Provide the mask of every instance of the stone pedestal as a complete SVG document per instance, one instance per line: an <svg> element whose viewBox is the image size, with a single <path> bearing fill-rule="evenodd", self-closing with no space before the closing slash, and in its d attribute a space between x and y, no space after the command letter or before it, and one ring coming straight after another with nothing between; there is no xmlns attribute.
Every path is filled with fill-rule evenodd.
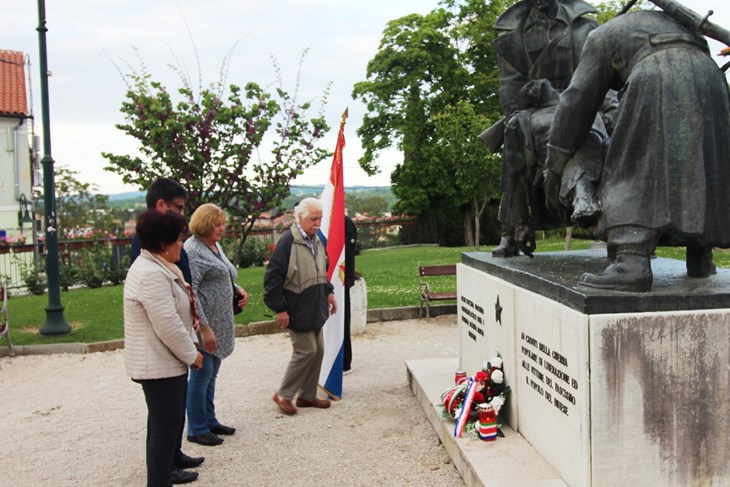
<svg viewBox="0 0 730 487"><path fill-rule="evenodd" d="M351 335L357 335L365 332L367 320L367 287L364 278L356 279L353 286L350 290L350 298L351 320L350 324L351 328Z"/></svg>
<svg viewBox="0 0 730 487"><path fill-rule="evenodd" d="M539 254L534 258L496 259L485 253L465 253L457 269L458 309L460 352L459 367L472 374L498 352L503 357L506 380L513 390L503 413L512 428L522 434L571 487L646 485L678 486L693 485L730 485L730 424L726 419L730 410L730 271L722 270L708 279L689 279L683 262L667 259L652 260L655 279L652 292L643 294L599 291L576 286L581 272L598 272L606 266L605 252L582 251Z"/></svg>

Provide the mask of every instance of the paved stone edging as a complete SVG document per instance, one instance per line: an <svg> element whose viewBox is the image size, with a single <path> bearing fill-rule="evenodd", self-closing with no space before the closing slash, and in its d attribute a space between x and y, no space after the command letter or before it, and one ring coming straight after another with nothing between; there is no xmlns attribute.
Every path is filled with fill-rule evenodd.
<svg viewBox="0 0 730 487"><path fill-rule="evenodd" d="M124 347L124 339L91 343L58 343L38 345L21 345L13 347L15 356L65 353L90 353L116 350ZM414 319L419 319L419 307L398 307L394 308L383 308L368 310L367 323L374 322ZM273 321L252 322L247 325L236 325L235 330L236 337L243 337L267 334L279 333L283 331ZM431 306L430 313L432 317L447 314L456 314L456 304L440 305ZM0 357L8 356L8 346L0 347Z"/></svg>

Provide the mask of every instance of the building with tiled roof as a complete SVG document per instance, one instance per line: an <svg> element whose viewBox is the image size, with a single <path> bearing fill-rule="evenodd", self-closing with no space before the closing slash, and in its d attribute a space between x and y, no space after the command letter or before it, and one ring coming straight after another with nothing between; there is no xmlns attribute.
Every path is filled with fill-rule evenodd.
<svg viewBox="0 0 730 487"><path fill-rule="evenodd" d="M0 50L0 116L28 117L29 113L26 90L25 67L24 56L22 52L4 50Z"/></svg>
<svg viewBox="0 0 730 487"><path fill-rule="evenodd" d="M33 223L24 221L21 229L20 220L29 215L20 209L27 209L29 214L32 214L32 159L30 139L32 135L32 121L28 95L28 76L26 56L22 52L7 50L0 50L0 237L14 238L23 233L31 241Z"/></svg>

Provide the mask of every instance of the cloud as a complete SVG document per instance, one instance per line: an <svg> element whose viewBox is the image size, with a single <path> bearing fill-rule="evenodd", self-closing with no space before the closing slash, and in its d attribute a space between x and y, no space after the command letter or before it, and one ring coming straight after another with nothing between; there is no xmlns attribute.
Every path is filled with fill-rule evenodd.
<svg viewBox="0 0 730 487"><path fill-rule="evenodd" d="M385 173L370 179L355 165L362 152L355 132L366 109L351 99L353 83L364 80L367 62L376 54L386 22L411 13L426 13L437 6L438 0L285 0L232 2L228 0L67 0L63 2L46 2L49 68L54 72L50 84L53 154L55 160L82 172L82 177L98 184L104 192L123 190L119 176L100 170L100 152L128 153L134 150L134 142L113 127L122 120L119 111L126 88L111 60L126 70L122 60L138 65L134 45L155 78L172 87L179 85L178 76L167 66L178 63L197 85L199 60L204 87L218 80L221 62L235 44L229 67L228 81L240 85L253 81L266 85L276 80L270 54L278 60L285 88L294 91L299 60L303 49L310 49L302 67L300 92L303 100L319 96L329 81L333 83L326 115L334 133L345 106L350 108L345 155L346 184L389 184L389 173L401 158L396 150L384 152L379 159ZM0 49L20 50L30 55L37 134L41 132L38 62L37 4L28 0L4 0ZM692 8L704 15L709 8L717 12L710 20L730 28L730 11L725 0L692 0ZM328 176L330 160L300 176L299 183L316 184ZM331 133L324 143L331 151L334 147L335 134ZM713 43L713 53L719 51L718 43ZM200 56L197 60L193 41Z"/></svg>

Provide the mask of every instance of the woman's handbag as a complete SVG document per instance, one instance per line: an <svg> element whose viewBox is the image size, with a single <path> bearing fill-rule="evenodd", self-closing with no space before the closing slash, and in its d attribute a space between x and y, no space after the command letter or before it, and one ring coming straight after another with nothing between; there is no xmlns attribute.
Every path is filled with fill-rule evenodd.
<svg viewBox="0 0 730 487"><path fill-rule="evenodd" d="M243 297L243 295L239 289L239 288L234 285L233 286L233 312L235 316L235 314L239 314L244 310L238 304Z"/></svg>

